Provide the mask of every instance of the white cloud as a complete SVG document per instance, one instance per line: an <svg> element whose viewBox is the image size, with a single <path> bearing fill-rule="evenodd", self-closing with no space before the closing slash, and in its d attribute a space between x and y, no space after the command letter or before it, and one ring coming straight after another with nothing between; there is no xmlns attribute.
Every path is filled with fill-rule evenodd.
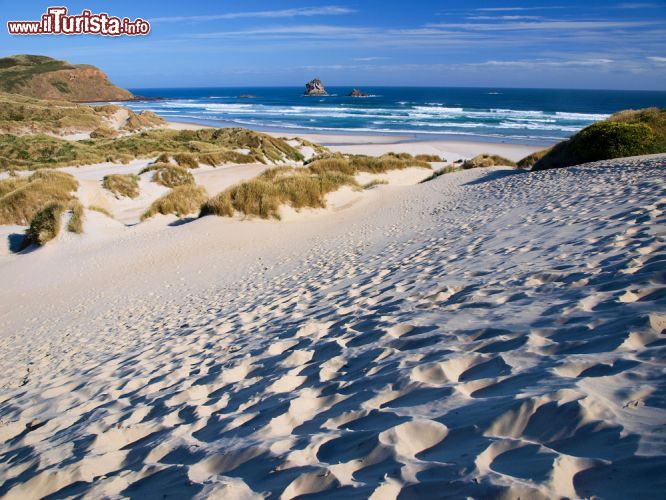
<svg viewBox="0 0 666 500"><path fill-rule="evenodd" d="M384 57L373 56L369 57L363 57L353 58L354 61L365 62L371 61L386 60L391 59L388 57Z"/></svg>
<svg viewBox="0 0 666 500"><path fill-rule="evenodd" d="M658 56L648 56L647 59L658 64L666 64L666 57Z"/></svg>
<svg viewBox="0 0 666 500"><path fill-rule="evenodd" d="M237 12L215 15L185 16L160 17L151 19L152 22L198 22L216 20L247 18L286 18L303 16L307 17L325 15L341 15L356 12L356 10L350 8L337 6L323 6L321 7L307 7L277 10L267 11L259 11Z"/></svg>
<svg viewBox="0 0 666 500"><path fill-rule="evenodd" d="M660 6L659 5L652 3L621 3L616 6L617 8L624 9L642 9L657 8Z"/></svg>
<svg viewBox="0 0 666 500"><path fill-rule="evenodd" d="M463 29L467 30L484 31L532 30L566 30L589 29L627 28L638 27L643 27L652 25L661 24L659 21L541 21L537 22L490 23L440 23L428 24L427 26L433 28Z"/></svg>

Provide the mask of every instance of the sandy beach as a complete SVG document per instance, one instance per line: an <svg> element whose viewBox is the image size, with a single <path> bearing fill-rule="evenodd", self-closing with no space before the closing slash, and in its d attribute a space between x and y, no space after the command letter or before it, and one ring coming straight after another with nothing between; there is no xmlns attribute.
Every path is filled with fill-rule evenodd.
<svg viewBox="0 0 666 500"><path fill-rule="evenodd" d="M173 216L158 216L137 225L142 208L162 192L143 177L140 200L117 201L98 186L109 165L65 169L80 181L78 196L87 203L107 203L116 220L88 211L84 235L62 234L43 248L24 254L0 253L0 302L1 494L7 498L100 497L294 498L303 495L385 498L442 497L616 498L617 489L631 481L634 495L656 498L666 485L659 471L665 467L666 443L662 349L666 316L663 312L664 206L663 177L666 155L539 172L496 167L455 172L419 185L430 172L416 168L382 175L388 183L360 193L346 188L329 196L328 209L286 210L282 221L211 217L181 222ZM423 143L319 136L333 150L377 155L387 151L444 154L450 161L488 151L517 159L538 148L439 141ZM262 172L266 164L197 168L192 175L210 194ZM148 162L139 159L119 168L137 174Z"/></svg>

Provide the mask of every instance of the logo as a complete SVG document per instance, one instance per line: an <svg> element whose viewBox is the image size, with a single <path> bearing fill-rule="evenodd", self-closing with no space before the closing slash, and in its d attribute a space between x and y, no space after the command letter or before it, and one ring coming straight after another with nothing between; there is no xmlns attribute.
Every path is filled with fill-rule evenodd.
<svg viewBox="0 0 666 500"><path fill-rule="evenodd" d="M49 7L39 21L7 21L8 34L17 35L72 35L85 34L107 36L134 36L149 35L151 28L149 22L139 18L132 20L126 17L121 18L104 13L94 14L89 10L83 10L80 15L68 15L67 7Z"/></svg>

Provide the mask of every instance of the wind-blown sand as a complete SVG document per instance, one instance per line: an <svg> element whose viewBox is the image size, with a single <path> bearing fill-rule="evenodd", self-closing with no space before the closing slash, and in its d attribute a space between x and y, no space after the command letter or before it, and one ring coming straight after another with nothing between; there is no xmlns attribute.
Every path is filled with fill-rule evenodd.
<svg viewBox="0 0 666 500"><path fill-rule="evenodd" d="M665 220L664 155L535 173L498 168L463 171L413 186L379 186L346 208L283 222L247 221L208 217L170 228L155 220L106 241L70 235L40 250L0 262L0 386L0 493L12 499L43 496L252 498L267 494L284 499L313 493L326 498L556 497L659 498L666 489L666 378L664 374Z"/></svg>

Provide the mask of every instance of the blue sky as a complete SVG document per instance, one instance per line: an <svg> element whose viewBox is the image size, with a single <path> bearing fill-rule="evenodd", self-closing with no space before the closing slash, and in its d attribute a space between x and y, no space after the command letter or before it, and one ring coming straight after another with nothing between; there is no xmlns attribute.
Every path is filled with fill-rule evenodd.
<svg viewBox="0 0 666 500"><path fill-rule="evenodd" d="M666 0L641 2L585 1L465 1L405 0L311 1L234 0L171 2L160 1L62 2L74 14L85 8L122 17L150 19L153 31L146 37L49 36L21 37L7 35L6 20L38 20L47 7L61 2L17 1L0 0L3 28L0 32L0 56L22 53L43 54L73 62L96 64L121 86L136 88L147 87L300 85L317 75L327 84L363 86L386 85L588 88L666 90Z"/></svg>

